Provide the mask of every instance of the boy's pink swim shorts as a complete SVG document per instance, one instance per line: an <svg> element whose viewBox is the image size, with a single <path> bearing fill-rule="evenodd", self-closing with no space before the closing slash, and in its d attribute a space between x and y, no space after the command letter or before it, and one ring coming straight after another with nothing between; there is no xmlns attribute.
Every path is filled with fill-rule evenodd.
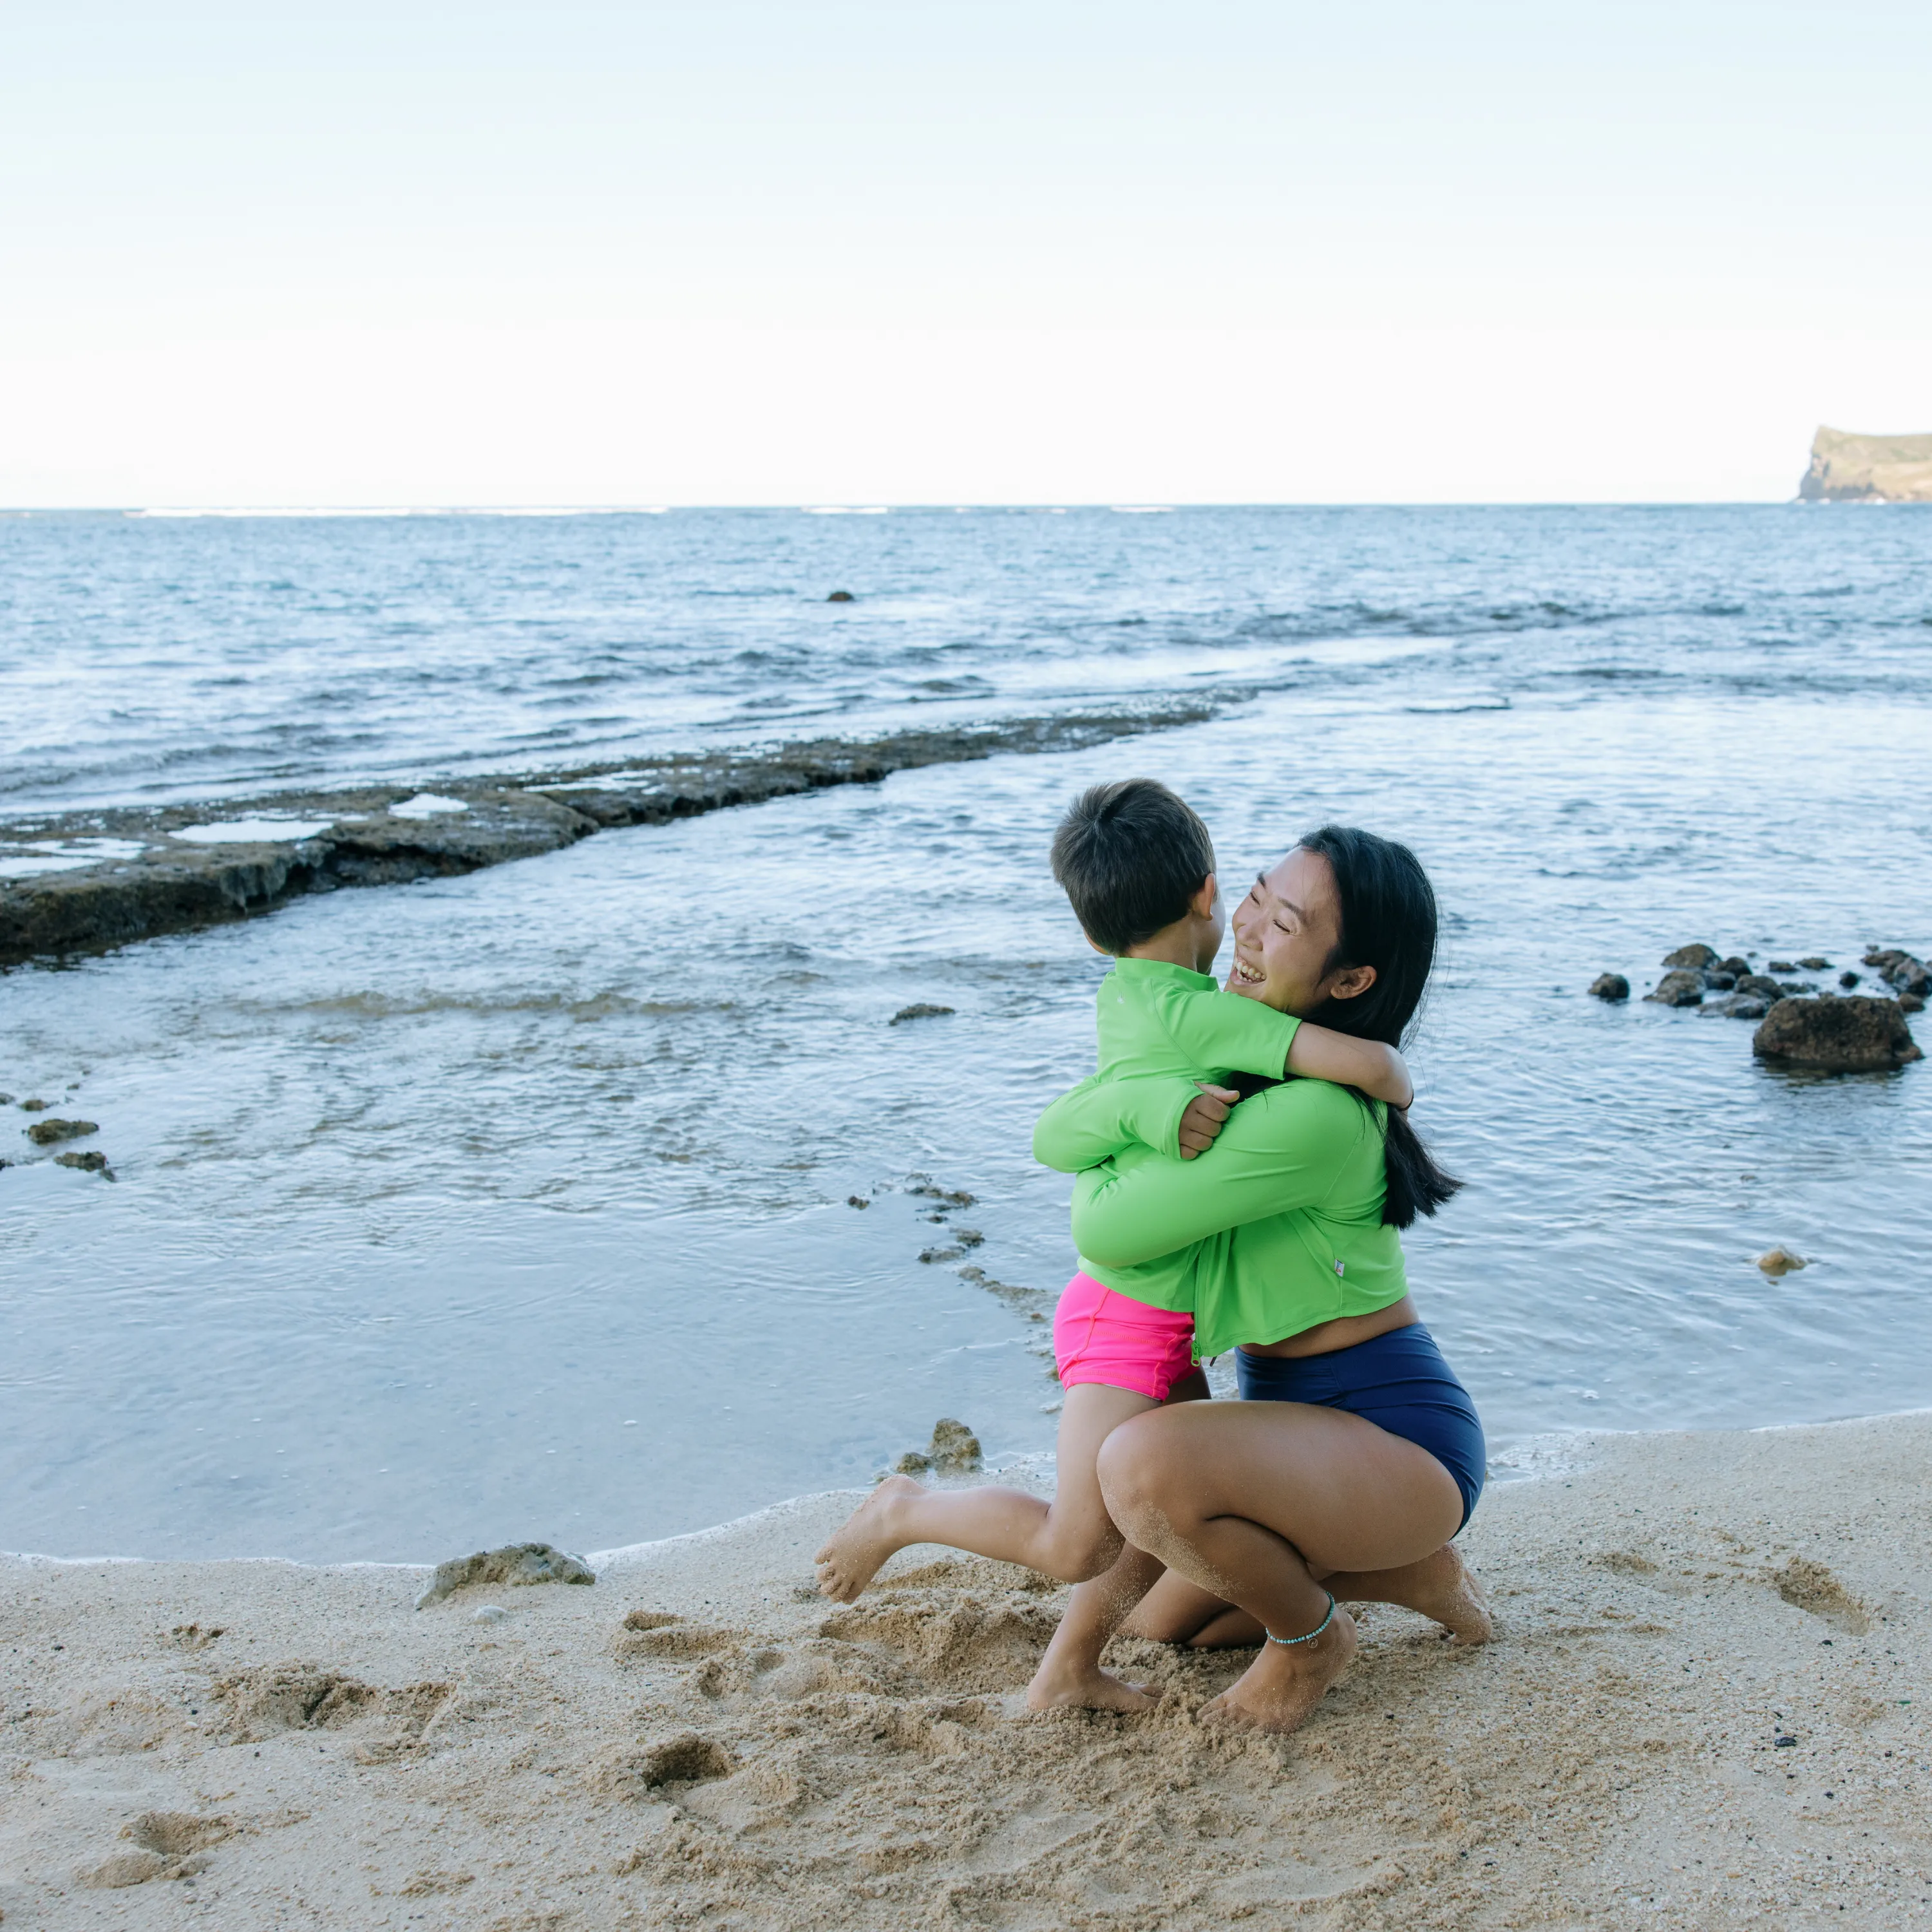
<svg viewBox="0 0 1932 1932"><path fill-rule="evenodd" d="M1060 1298L1054 1321L1054 1343L1060 1381L1065 1388L1090 1382L1123 1388L1164 1402L1173 1384L1192 1368L1192 1316L1145 1305L1118 1293L1082 1272L1076 1274Z"/></svg>

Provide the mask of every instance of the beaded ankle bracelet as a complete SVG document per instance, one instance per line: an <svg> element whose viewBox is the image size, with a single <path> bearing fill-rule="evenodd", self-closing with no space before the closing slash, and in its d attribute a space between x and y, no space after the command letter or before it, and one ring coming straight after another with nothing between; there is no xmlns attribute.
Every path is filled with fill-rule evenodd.
<svg viewBox="0 0 1932 1932"><path fill-rule="evenodd" d="M1312 1630L1301 1636L1283 1639L1275 1636L1264 1626L1264 1633L1269 1642L1284 1647L1291 1647L1310 1642L1322 1635L1332 1622L1336 1607L1336 1600L1332 1594L1324 1592L1328 1595L1328 1611L1321 1623Z"/></svg>

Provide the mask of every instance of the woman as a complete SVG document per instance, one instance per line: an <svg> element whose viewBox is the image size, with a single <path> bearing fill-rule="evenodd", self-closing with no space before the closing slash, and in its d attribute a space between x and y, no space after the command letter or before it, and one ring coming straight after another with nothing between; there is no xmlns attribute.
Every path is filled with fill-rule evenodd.
<svg viewBox="0 0 1932 1932"><path fill-rule="evenodd" d="M1214 1148L1186 1165L1136 1148L1083 1174L1076 1190L1073 1232L1082 1256L1119 1266L1198 1244L1196 1317L1203 1356L1236 1340L1241 1402L1184 1402L1137 1417L1114 1432L1100 1450L1100 1478L1111 1516L1127 1539L1169 1570L1126 1626L1132 1634L1201 1646L1261 1642L1256 1663L1203 1716L1278 1731L1296 1729L1353 1654L1354 1626L1336 1600L1394 1601L1434 1617L1464 1643L1487 1638L1489 1619L1450 1540L1467 1520L1481 1486L1486 1453L1474 1408L1418 1318L1404 1277L1397 1229L1437 1208L1457 1186L1430 1159L1403 1117L1320 1082L1291 1082L1252 1095L1234 1108ZM1427 877L1407 848L1354 829L1329 826L1311 835L1256 884L1236 914L1230 988L1336 1029L1397 1045L1419 1002L1433 961L1437 916ZM1040 1138L1059 1141L1070 1166L1118 1152L1123 1136L1077 1094L1048 1110ZM1132 1594L1135 1557L1128 1552L1114 1587L1088 1586L1096 1602Z"/></svg>

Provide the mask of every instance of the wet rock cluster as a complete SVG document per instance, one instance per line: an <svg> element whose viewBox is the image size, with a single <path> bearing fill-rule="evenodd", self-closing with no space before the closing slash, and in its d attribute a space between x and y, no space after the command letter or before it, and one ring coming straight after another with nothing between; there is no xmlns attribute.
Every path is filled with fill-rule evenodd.
<svg viewBox="0 0 1932 1932"><path fill-rule="evenodd" d="M931 1472L944 1474L964 1474L977 1472L982 1466L982 1449L978 1438L965 1424L952 1418L942 1418L935 1424L928 1448L923 1450L909 1450L898 1458L892 1468L897 1473L913 1474Z"/></svg>
<svg viewBox="0 0 1932 1932"><path fill-rule="evenodd" d="M1820 954L1770 962L1762 973L1744 956L1720 956L1714 947L1699 942L1676 948L1660 961L1664 970L1645 1000L1672 1007L1696 1007L1705 1015L1758 1022L1753 1052L1767 1061L1827 1072L1892 1070L1923 1058L1906 1024L1906 1015L1922 1010L1932 984L1932 972L1916 956L1897 949L1868 948L1861 962L1895 993L1894 998L1852 994L1862 976L1847 968L1839 974L1838 989L1821 988L1816 980L1780 978L1779 974L1832 972L1834 963ZM1606 971L1590 985L1590 994L1613 1004L1629 999L1630 984L1624 975Z"/></svg>

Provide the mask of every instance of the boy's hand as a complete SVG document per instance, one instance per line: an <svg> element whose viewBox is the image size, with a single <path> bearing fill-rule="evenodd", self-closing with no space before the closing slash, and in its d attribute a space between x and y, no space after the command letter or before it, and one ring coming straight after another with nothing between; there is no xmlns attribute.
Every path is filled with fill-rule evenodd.
<svg viewBox="0 0 1932 1932"><path fill-rule="evenodd" d="M1179 1155L1183 1160L1194 1158L1211 1146L1240 1096L1236 1090L1197 1082L1200 1091L1184 1111L1179 1125Z"/></svg>

